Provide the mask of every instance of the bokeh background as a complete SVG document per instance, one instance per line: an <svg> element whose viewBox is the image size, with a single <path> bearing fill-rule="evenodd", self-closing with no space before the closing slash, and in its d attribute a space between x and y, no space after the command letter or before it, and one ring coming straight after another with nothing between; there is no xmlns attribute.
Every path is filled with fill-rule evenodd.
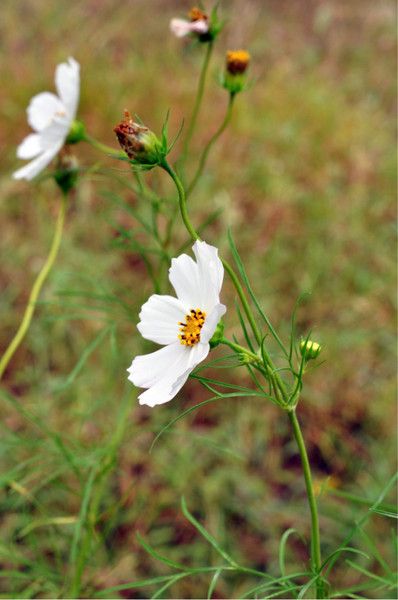
<svg viewBox="0 0 398 600"><path fill-rule="evenodd" d="M196 566L219 564L216 554L181 514L180 499L183 494L192 512L240 563L277 574L278 545L283 531L293 526L309 539L309 522L299 459L284 413L256 399L232 399L213 403L177 422L149 452L155 434L182 411L210 396L194 379L173 402L153 410L138 406L135 388L126 382L126 369L135 353L153 349L143 345L135 329L139 307L153 290L142 260L121 230L133 232L139 225L129 210L139 202L128 182L128 171L83 143L75 149L84 173L68 210L66 230L58 260L45 289L31 331L8 368L1 391L0 560L2 597L63 597L78 583L78 594L88 598L107 588L171 571L148 555L136 539L137 532L168 558ZM227 256L226 229L231 227L249 275L265 309L284 339L288 339L290 318L297 296L310 290L298 313L298 333L311 333L322 345L324 363L307 375L300 414L320 495L323 552L333 551L368 507L339 497L339 491L374 501L395 470L395 391L395 3L387 1L233 0L220 3L228 22L215 47L206 94L188 168L193 169L201 149L222 120L228 98L218 82L226 49L248 48L252 55L250 90L238 96L232 122L211 155L204 177L191 199L191 216L198 223L216 209L222 211L205 236ZM170 108L170 130L176 132L183 118L189 118L204 49L171 36L169 19L186 14L191 2L162 0L2 1L0 25L0 96L1 348L5 348L19 324L32 283L48 250L59 205L59 192L51 180L30 184L11 180L16 146L29 131L24 111L32 95L53 88L54 66L71 55L80 62L82 86L79 114L91 135L116 148L113 127L127 107L158 133ZM394 565L391 520L375 515L352 543L365 550L368 535L385 563ZM207 594L208 575L176 582L170 593L175 597L199 598ZM250 583L250 577L219 578L213 597L239 597ZM356 585L364 576L340 559L331 578L336 587ZM301 569L308 551L297 537L289 545L289 569ZM233 309L234 292L226 282L223 296L231 308L226 320L228 335L240 335ZM174 194L164 174L154 173L147 179L162 194ZM157 586L115 593L124 598L151 597ZM377 560L358 557L359 564L377 574L383 569ZM243 370L220 373L228 380L249 383ZM176 248L186 240L184 229L177 228ZM367 597L381 597L376 588Z"/></svg>

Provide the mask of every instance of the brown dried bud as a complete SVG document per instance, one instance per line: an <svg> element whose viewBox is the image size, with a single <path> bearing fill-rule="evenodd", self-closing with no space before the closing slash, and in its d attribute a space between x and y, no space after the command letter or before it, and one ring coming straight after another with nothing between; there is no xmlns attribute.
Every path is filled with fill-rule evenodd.
<svg viewBox="0 0 398 600"><path fill-rule="evenodd" d="M138 162L142 164L157 164L159 161L159 157L162 149L161 144L156 135L148 128L143 125L136 123L132 118L128 110L124 110L124 118L114 129L120 145L130 159Z"/></svg>

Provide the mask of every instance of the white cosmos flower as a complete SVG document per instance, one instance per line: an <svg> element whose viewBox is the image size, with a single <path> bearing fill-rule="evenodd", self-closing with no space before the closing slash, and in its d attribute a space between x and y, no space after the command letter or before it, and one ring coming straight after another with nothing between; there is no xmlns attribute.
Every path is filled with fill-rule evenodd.
<svg viewBox="0 0 398 600"><path fill-rule="evenodd" d="M56 68L55 81L58 96L50 92L43 92L33 97L27 109L27 119L29 124L35 132L27 136L17 148L17 157L23 159L34 159L25 166L13 173L13 178L30 180L45 168L57 154L64 144L76 115L80 88L79 65L73 58L69 58L68 62L59 64Z"/></svg>
<svg viewBox="0 0 398 600"><path fill-rule="evenodd" d="M178 37L183 37L191 33L203 34L207 33L209 29L209 26L206 19L201 19L193 21L189 21L184 19L177 18L173 18L170 22L170 28L172 32Z"/></svg>
<svg viewBox="0 0 398 600"><path fill-rule="evenodd" d="M128 370L129 374L128 379L135 385L146 389L139 397L139 402L152 407L170 401L183 386L192 370L207 357L210 349L209 343L221 318L227 309L220 301L219 296L223 279L224 270L216 248L202 241L196 241L193 247L196 261L184 253L173 260L169 272L169 279L178 297L166 295L152 295L142 307L140 314L140 321L137 327L143 337L164 346L151 354L136 357Z"/></svg>

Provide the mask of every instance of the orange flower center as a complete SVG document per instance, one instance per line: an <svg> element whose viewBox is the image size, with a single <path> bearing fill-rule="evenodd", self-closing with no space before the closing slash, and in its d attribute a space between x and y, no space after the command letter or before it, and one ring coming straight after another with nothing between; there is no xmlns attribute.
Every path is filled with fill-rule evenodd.
<svg viewBox="0 0 398 600"><path fill-rule="evenodd" d="M200 336L201 330L205 321L206 316L205 312L198 309L191 309L189 313L185 316L185 322L179 322L180 328L178 329L182 332L178 336L182 345L191 346L197 344L200 340Z"/></svg>
<svg viewBox="0 0 398 600"><path fill-rule="evenodd" d="M250 55L247 51L243 50L238 50L234 51L228 51L226 61L227 70L232 74L244 73L250 61Z"/></svg>
<svg viewBox="0 0 398 600"><path fill-rule="evenodd" d="M200 20L207 20L207 15L197 7L194 7L190 9L189 14L189 19L193 22Z"/></svg>

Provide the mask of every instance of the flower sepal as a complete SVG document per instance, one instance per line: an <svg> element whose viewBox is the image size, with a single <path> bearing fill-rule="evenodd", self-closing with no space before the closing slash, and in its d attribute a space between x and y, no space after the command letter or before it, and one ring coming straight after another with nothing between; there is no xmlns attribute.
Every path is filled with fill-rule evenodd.
<svg viewBox="0 0 398 600"><path fill-rule="evenodd" d="M216 347L222 342L224 334L224 323L222 319L218 322L215 331L213 335L209 341L210 347L212 349Z"/></svg>
<svg viewBox="0 0 398 600"><path fill-rule="evenodd" d="M70 154L64 149L59 156L59 160L54 175L54 179L64 194L66 195L76 186L79 174L79 167L77 159L74 155Z"/></svg>
<svg viewBox="0 0 398 600"><path fill-rule="evenodd" d="M78 120L74 120L71 125L71 127L65 141L66 144L75 144L86 139L86 134L85 127L83 122Z"/></svg>
<svg viewBox="0 0 398 600"><path fill-rule="evenodd" d="M224 19L220 19L218 15L218 8L217 3L213 8L208 19L208 31L198 36L199 42L204 43L209 42L213 42L218 36L222 30L225 24L226 20Z"/></svg>

